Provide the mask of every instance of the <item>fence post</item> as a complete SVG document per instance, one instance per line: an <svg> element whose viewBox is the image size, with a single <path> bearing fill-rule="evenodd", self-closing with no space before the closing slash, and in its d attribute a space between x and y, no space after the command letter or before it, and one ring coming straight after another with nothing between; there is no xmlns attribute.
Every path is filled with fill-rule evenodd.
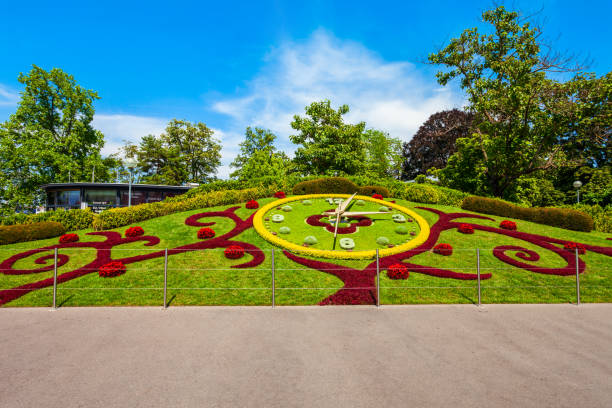
<svg viewBox="0 0 612 408"><path fill-rule="evenodd" d="M54 248L54 268L53 289L53 309L55 310L57 309L57 305L56 301L57 297L57 277L58 257L58 248Z"/></svg>
<svg viewBox="0 0 612 408"><path fill-rule="evenodd" d="M164 302L163 306L165 310L167 307L167 277L168 257L168 250L166 247L164 255L164 287L163 292Z"/></svg>
<svg viewBox="0 0 612 408"><path fill-rule="evenodd" d="M577 305L580 305L580 287L579 268L579 263L578 248L576 248L575 251L576 271L576 287Z"/></svg>
<svg viewBox="0 0 612 408"><path fill-rule="evenodd" d="M272 284L272 308L276 307L275 306L275 265L274 248L272 248L271 251L271 264Z"/></svg>
<svg viewBox="0 0 612 408"><path fill-rule="evenodd" d="M478 305L480 308L481 304L481 286L480 267L480 253L479 248L476 249L477 255L477 273L478 293Z"/></svg>
<svg viewBox="0 0 612 408"><path fill-rule="evenodd" d="M376 303L377 307L380 307L380 275L379 254L379 249L376 249L376 280L377 294L377 298Z"/></svg>

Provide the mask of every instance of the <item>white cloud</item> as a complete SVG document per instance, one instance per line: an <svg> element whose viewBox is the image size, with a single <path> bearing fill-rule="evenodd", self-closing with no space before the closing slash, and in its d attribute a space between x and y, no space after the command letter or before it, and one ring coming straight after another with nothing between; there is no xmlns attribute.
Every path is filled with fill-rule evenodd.
<svg viewBox="0 0 612 408"><path fill-rule="evenodd" d="M19 100L19 94L15 91L12 90L4 85L0 84L0 106L12 107L17 105Z"/></svg>
<svg viewBox="0 0 612 408"><path fill-rule="evenodd" d="M318 30L305 42L287 42L270 52L263 68L236 96L216 101L212 106L213 110L230 116L233 120L233 126L225 131L236 136L232 143L239 143L246 126L261 126L272 130L279 135L279 144L289 150L294 148L287 138L292 132L290 123L294 114L304 115L304 107L314 101L329 99L334 107L348 103L350 110L346 120L353 122L365 121L369 127L386 131L403 140L409 140L423 122L432 114L438 111L463 105L463 97L439 86L433 78L425 78L412 62L389 62L357 42L339 40L323 30Z"/></svg>
<svg viewBox="0 0 612 408"><path fill-rule="evenodd" d="M108 155L117 152L121 146L125 145L125 141L129 141L137 144L142 137L150 134L157 135L162 134L169 120L163 118L116 114L112 115L100 114L95 114L93 122L93 127L101 131L105 136L105 145L102 151L102 155Z"/></svg>

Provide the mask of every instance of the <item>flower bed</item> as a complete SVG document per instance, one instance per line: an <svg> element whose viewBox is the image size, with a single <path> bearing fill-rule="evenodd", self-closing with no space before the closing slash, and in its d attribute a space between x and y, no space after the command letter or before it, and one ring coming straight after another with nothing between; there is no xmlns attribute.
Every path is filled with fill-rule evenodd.
<svg viewBox="0 0 612 408"><path fill-rule="evenodd" d="M77 234L73 233L68 233L70 234L65 234L60 236L59 241L60 244L70 243L73 242L77 242L79 241L79 237Z"/></svg>
<svg viewBox="0 0 612 408"><path fill-rule="evenodd" d="M383 200L383 196L380 194L374 194L373 193L372 198L376 199Z"/></svg>
<svg viewBox="0 0 612 408"><path fill-rule="evenodd" d="M274 197L280 199L286 198L286 196L285 192L281 191L278 191L274 193Z"/></svg>
<svg viewBox="0 0 612 408"><path fill-rule="evenodd" d="M465 234L473 234L474 232L474 228L469 224L462 223L464 224L460 224L457 231Z"/></svg>
<svg viewBox="0 0 612 408"><path fill-rule="evenodd" d="M215 232L213 229L206 227L199 229L197 233L197 237L200 239L208 239L214 237L216 233Z"/></svg>
<svg viewBox="0 0 612 408"><path fill-rule="evenodd" d="M142 236L144 233L144 231L142 227L138 226L128 228L125 232L125 236L128 237L135 237Z"/></svg>
<svg viewBox="0 0 612 408"><path fill-rule="evenodd" d="M399 264L395 264L390 266L387 270L387 275L390 279L397 280L402 279L406 279L409 277L409 273L408 269L405 265Z"/></svg>
<svg viewBox="0 0 612 408"><path fill-rule="evenodd" d="M584 245L580 243L572 242L568 242L564 244L564 249L569 251L571 252L575 252L577 248L578 250L578 254L584 254L586 253L586 249Z"/></svg>
<svg viewBox="0 0 612 408"><path fill-rule="evenodd" d="M451 245L446 243L440 243L433 248L433 252L440 255L446 256L450 256L452 253L453 249Z"/></svg>
<svg viewBox="0 0 612 408"><path fill-rule="evenodd" d="M513 221L507 220L503 220L500 224L500 228L508 230L517 230L517 226L515 222Z"/></svg>
<svg viewBox="0 0 612 408"><path fill-rule="evenodd" d="M245 207L248 209L257 209L259 206L258 202L255 200L250 200L246 203Z"/></svg>
<svg viewBox="0 0 612 408"><path fill-rule="evenodd" d="M231 245L224 250L224 254L226 258L231 259L238 259L244 256L244 250L241 246L235 245Z"/></svg>
<svg viewBox="0 0 612 408"><path fill-rule="evenodd" d="M126 266L122 262L118 261L112 261L100 267L98 271L99 276L107 278L110 277L115 277L124 274L126 271Z"/></svg>

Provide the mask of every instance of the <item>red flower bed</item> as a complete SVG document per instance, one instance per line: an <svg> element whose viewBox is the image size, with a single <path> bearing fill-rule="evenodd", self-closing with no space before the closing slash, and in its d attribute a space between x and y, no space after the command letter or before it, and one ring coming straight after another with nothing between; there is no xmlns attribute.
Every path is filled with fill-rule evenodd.
<svg viewBox="0 0 612 408"><path fill-rule="evenodd" d="M517 226L515 222L508 220L504 220L500 223L500 227L503 229L510 230L517 230Z"/></svg>
<svg viewBox="0 0 612 408"><path fill-rule="evenodd" d="M399 279L406 279L409 277L409 273L408 269L405 265L399 264L395 264L390 266L387 270L387 274L390 279L398 280Z"/></svg>
<svg viewBox="0 0 612 408"><path fill-rule="evenodd" d="M450 256L452 253L453 249L451 245L449 244L444 243L440 243L433 248L433 252L444 256Z"/></svg>
<svg viewBox="0 0 612 408"><path fill-rule="evenodd" d="M197 233L197 237L200 239L206 239L214 237L216 233L215 232L213 229L205 227L206 228L201 228Z"/></svg>
<svg viewBox="0 0 612 408"><path fill-rule="evenodd" d="M255 209L259 207L259 205L257 201L253 200L249 200L246 204L245 207L248 209Z"/></svg>
<svg viewBox="0 0 612 408"><path fill-rule="evenodd" d="M65 234L59 237L59 243L62 244L74 242L78 242L79 241L79 237L77 234L73 233L68 233L70 234Z"/></svg>
<svg viewBox="0 0 612 408"><path fill-rule="evenodd" d="M112 261L100 267L98 271L100 277L115 277L124 274L126 271L126 266L122 262L118 261Z"/></svg>
<svg viewBox="0 0 612 408"><path fill-rule="evenodd" d="M138 226L128 228L125 232L125 236L128 237L133 237L142 236L144 233L144 231L142 227Z"/></svg>
<svg viewBox="0 0 612 408"><path fill-rule="evenodd" d="M572 242L568 242L564 244L564 249L569 251L571 252L575 252L577 248L578 250L578 254L584 254L586 253L586 249L584 245L580 243Z"/></svg>
<svg viewBox="0 0 612 408"><path fill-rule="evenodd" d="M274 194L275 199L276 198L282 199L287 197L286 196L285 192L281 191L279 191Z"/></svg>
<svg viewBox="0 0 612 408"><path fill-rule="evenodd" d="M474 232L474 228L469 224L460 224L459 228L458 226L458 231L465 234L473 234Z"/></svg>
<svg viewBox="0 0 612 408"><path fill-rule="evenodd" d="M244 249L241 247L237 245L231 245L224 250L224 254L226 258L231 259L236 259L240 258L245 255L244 254Z"/></svg>
<svg viewBox="0 0 612 408"><path fill-rule="evenodd" d="M380 194L376 194L378 193L374 194L373 193L372 198L376 199L383 200L383 196Z"/></svg>

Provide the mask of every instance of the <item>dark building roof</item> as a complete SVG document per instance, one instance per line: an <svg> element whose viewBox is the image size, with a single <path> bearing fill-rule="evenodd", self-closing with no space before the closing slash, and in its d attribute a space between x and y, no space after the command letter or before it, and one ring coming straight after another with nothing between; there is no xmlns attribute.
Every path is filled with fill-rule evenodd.
<svg viewBox="0 0 612 408"><path fill-rule="evenodd" d="M129 188L129 183L96 183L78 182L76 183L51 183L43 185L40 187L46 190L50 189L75 188L87 187L92 188ZM162 185L140 184L132 184L132 189L168 190L183 191L187 191L196 186L178 186Z"/></svg>

